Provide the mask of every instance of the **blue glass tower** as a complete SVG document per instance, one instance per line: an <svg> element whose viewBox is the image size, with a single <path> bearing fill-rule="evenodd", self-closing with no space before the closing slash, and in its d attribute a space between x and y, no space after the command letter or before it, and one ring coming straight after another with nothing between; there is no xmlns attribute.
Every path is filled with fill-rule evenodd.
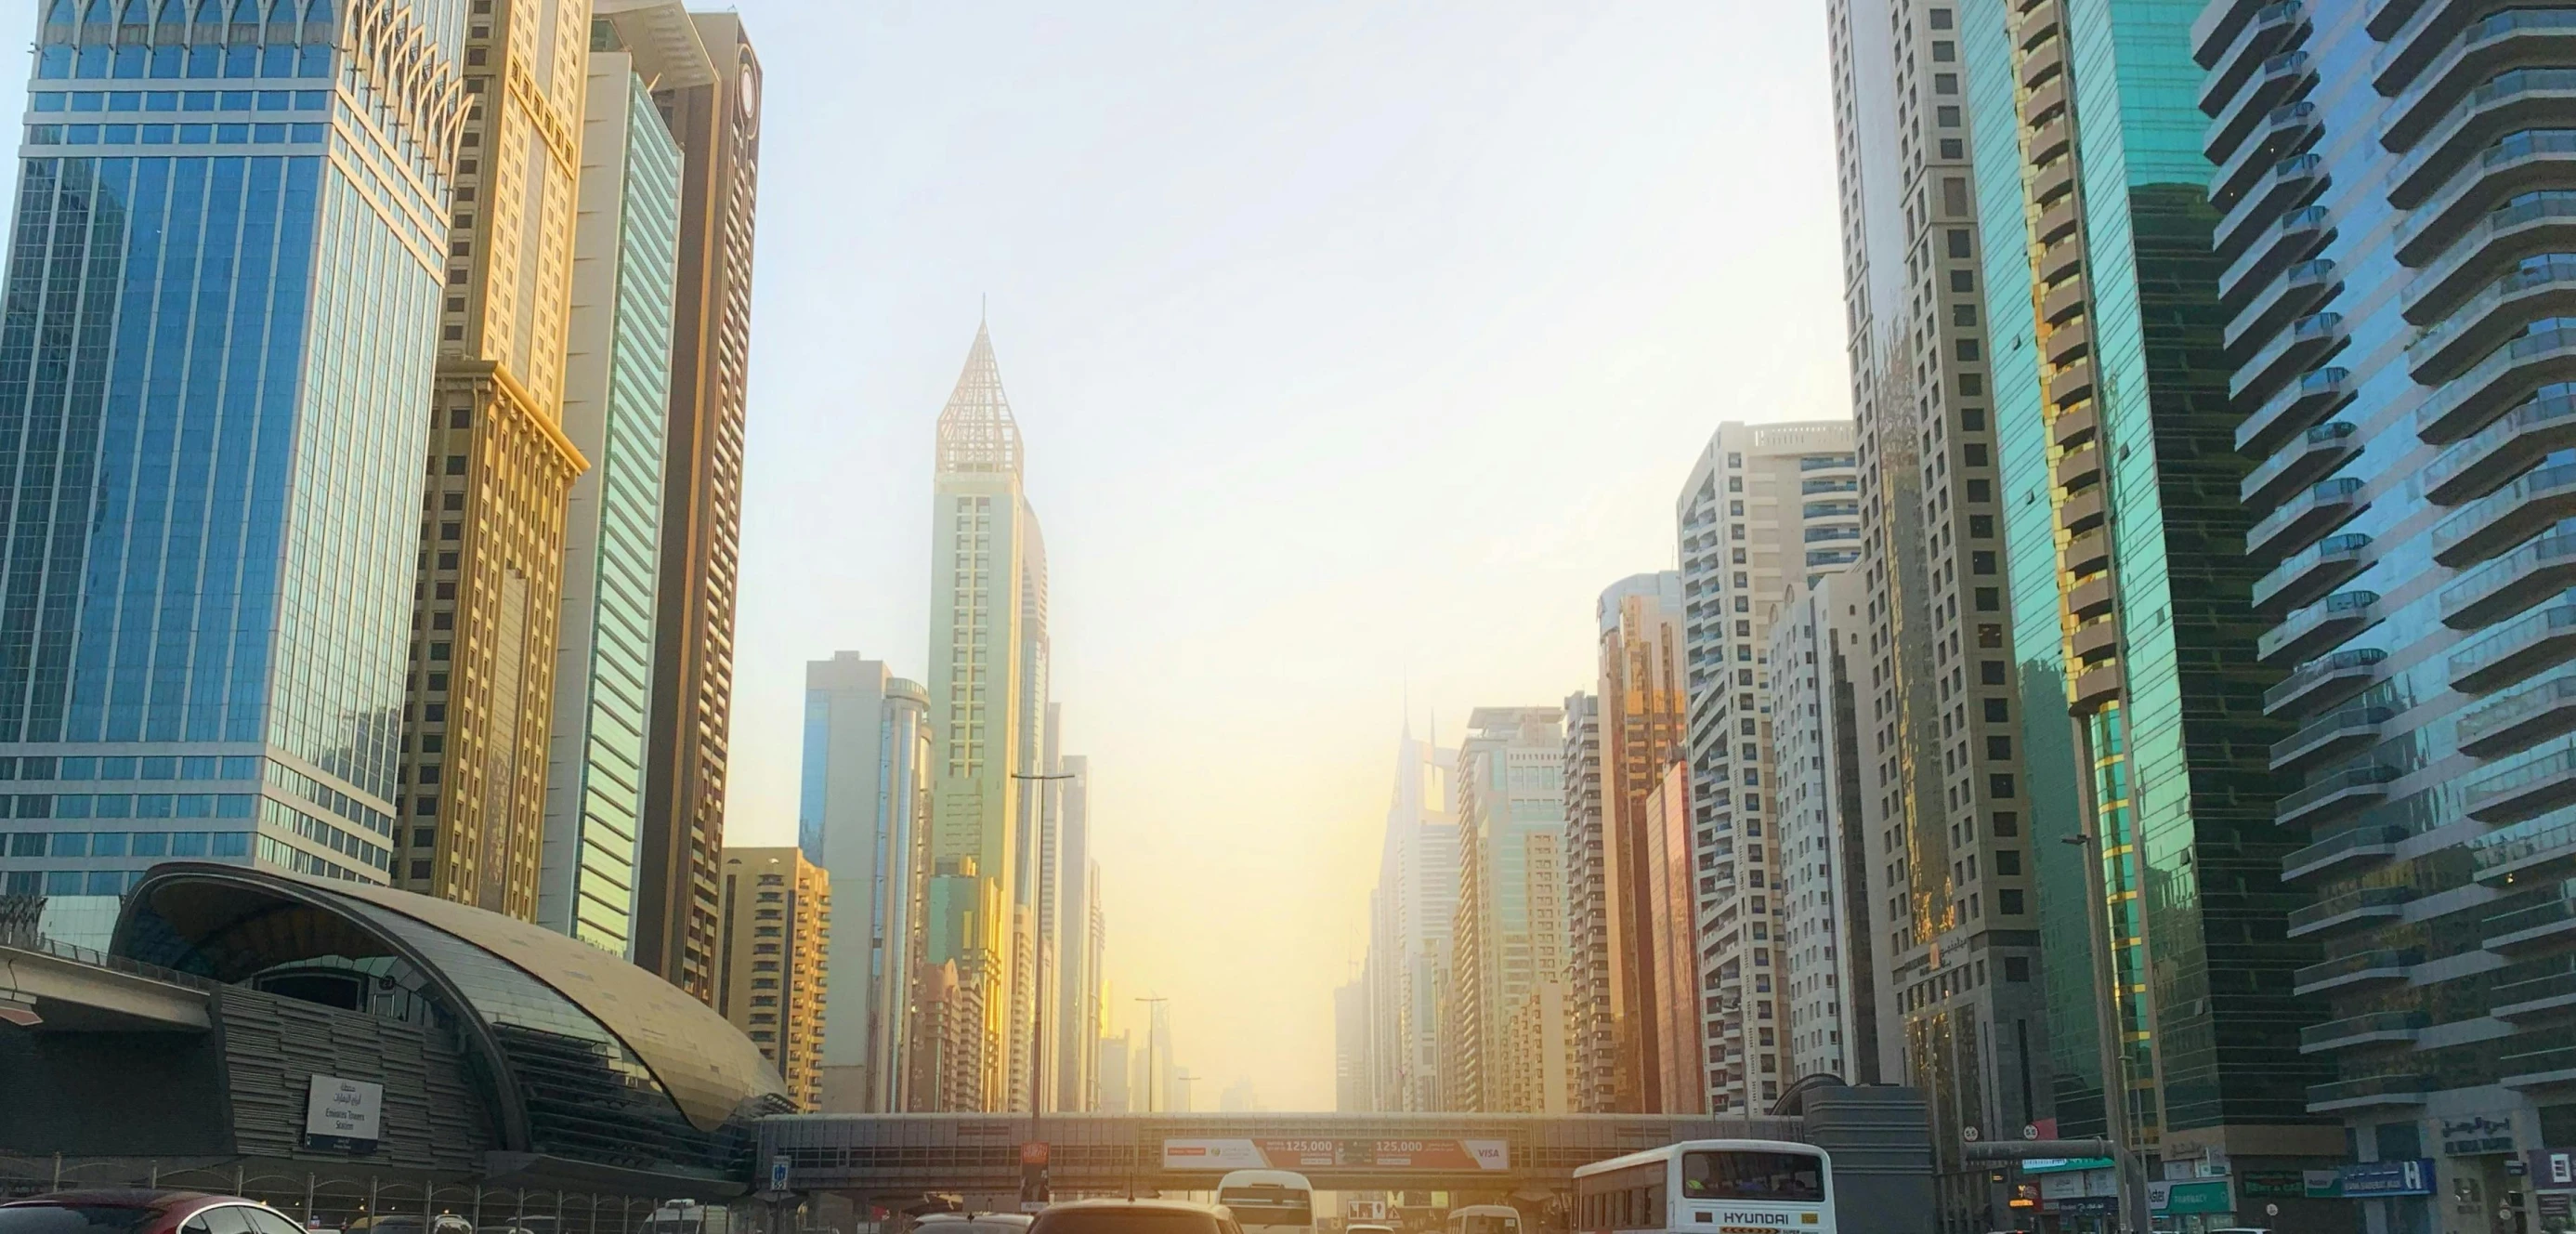
<svg viewBox="0 0 2576 1234"><path fill-rule="evenodd" d="M464 0L50 0L40 29L0 328L0 776L10 777L0 892L60 896L119 894L160 856L209 856L370 883L386 879L425 432L449 208L450 140L465 104L452 56L464 37Z"/></svg>

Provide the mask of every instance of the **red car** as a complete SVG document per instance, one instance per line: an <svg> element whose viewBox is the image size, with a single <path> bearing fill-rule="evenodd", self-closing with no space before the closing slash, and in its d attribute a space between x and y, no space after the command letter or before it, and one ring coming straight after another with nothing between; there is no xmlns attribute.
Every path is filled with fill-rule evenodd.
<svg viewBox="0 0 2576 1234"><path fill-rule="evenodd" d="M185 1191L130 1189L99 1189L62 1192L0 1204L0 1234L308 1234L295 1220L263 1204L238 1197Z"/></svg>

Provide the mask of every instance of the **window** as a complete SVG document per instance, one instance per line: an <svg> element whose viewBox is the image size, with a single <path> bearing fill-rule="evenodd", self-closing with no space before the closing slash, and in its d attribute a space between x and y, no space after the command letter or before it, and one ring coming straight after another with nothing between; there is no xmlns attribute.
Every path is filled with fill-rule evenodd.
<svg viewBox="0 0 2576 1234"><path fill-rule="evenodd" d="M1956 62L1956 48L1954 42L1947 40L1935 40L1932 45L1932 58L1935 62L1944 63Z"/></svg>
<svg viewBox="0 0 2576 1234"><path fill-rule="evenodd" d="M1977 309L1973 303L1961 302L1952 305L1952 320L1955 327L1972 328L1977 325Z"/></svg>
<svg viewBox="0 0 2576 1234"><path fill-rule="evenodd" d="M1995 873L1999 876L2017 875L2021 873L2021 855L2018 850L2000 849L1993 852L1993 862Z"/></svg>
<svg viewBox="0 0 2576 1234"><path fill-rule="evenodd" d="M2013 837L2018 835L2017 812L1997 812L1992 819L1992 835L1999 837Z"/></svg>
<svg viewBox="0 0 2576 1234"><path fill-rule="evenodd" d="M1955 293L1967 293L1974 291L1974 273L1968 269L1962 268L1949 271L1949 289ZM1957 139L1944 139L1945 157L1957 157L1948 153L1948 148L1957 145Z"/></svg>
<svg viewBox="0 0 2576 1234"><path fill-rule="evenodd" d="M1976 588L1974 594L1975 606L1978 611L1985 612L1998 611L2000 607L1999 588Z"/></svg>
<svg viewBox="0 0 2576 1234"><path fill-rule="evenodd" d="M1992 759L2002 760L2012 758L2010 737L2004 736L1990 736L1987 740L1987 756Z"/></svg>
<svg viewBox="0 0 2576 1234"><path fill-rule="evenodd" d="M1977 662L1977 680L1991 686L1998 686L2004 684L2004 662L2000 660L1982 660Z"/></svg>
<svg viewBox="0 0 2576 1234"><path fill-rule="evenodd" d="M1971 338L1963 338L1955 341L1955 352L1957 360L1963 363L1972 363L1980 360L1981 352L1978 340ZM1982 465L1981 461L1971 460L1977 465Z"/></svg>
<svg viewBox="0 0 2576 1234"><path fill-rule="evenodd" d="M1976 551L1971 554L1971 567L1973 573L1981 575L1991 575L1997 572L1997 555L1992 551Z"/></svg>
<svg viewBox="0 0 2576 1234"><path fill-rule="evenodd" d="M1928 14L1928 26L1934 30L1948 30L1953 28L1953 16L1951 10L1944 8L1932 8Z"/></svg>
<svg viewBox="0 0 2576 1234"><path fill-rule="evenodd" d="M1972 256L1970 234L1967 229L1954 228L1946 230L1945 241L1948 256L1957 259L1964 259Z"/></svg>
<svg viewBox="0 0 2576 1234"><path fill-rule="evenodd" d="M1999 913L2008 916L2019 916L2025 913L2024 894L2021 890L2006 888L1997 891Z"/></svg>

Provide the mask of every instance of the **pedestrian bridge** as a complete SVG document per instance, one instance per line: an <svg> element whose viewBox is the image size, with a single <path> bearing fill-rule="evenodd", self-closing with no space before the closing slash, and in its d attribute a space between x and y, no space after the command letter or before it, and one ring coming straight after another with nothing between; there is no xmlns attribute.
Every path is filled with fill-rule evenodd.
<svg viewBox="0 0 2576 1234"><path fill-rule="evenodd" d="M1833 1155L1840 1187L1850 1200L1889 1189L1888 1200L1929 1212L1931 1157L1924 1103L1912 1088L1833 1088L1807 1095L1803 1116L1734 1118L1645 1115L1417 1114L1048 1114L1033 1124L1026 1114L782 1115L760 1122L762 1186L771 1163L786 1158L788 1191L837 1193L869 1203L920 1197L927 1193L1015 1193L1021 1180L1024 1143L1044 1143L1050 1185L1057 1196L1210 1190L1226 1169L1266 1167L1297 1170L1320 1189L1496 1192L1542 1196L1570 1189L1572 1171L1586 1164L1687 1139L1746 1137L1812 1142Z"/></svg>

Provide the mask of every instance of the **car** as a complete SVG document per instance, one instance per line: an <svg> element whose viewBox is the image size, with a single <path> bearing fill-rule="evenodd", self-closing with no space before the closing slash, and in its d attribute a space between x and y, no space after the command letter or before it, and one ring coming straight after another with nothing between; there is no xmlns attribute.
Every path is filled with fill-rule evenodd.
<svg viewBox="0 0 2576 1234"><path fill-rule="evenodd" d="M475 1228L467 1217L450 1213L437 1214L425 1223L421 1215L406 1213L389 1213L379 1216L363 1218L351 1224L349 1234L424 1234L424 1230L429 1234L476 1234Z"/></svg>
<svg viewBox="0 0 2576 1234"><path fill-rule="evenodd" d="M916 1220L916 1229L932 1230L939 1234L1022 1234L1035 1220L1027 1215L1011 1213L972 1213L944 1212L924 1215Z"/></svg>
<svg viewBox="0 0 2576 1234"><path fill-rule="evenodd" d="M1373 1223L1352 1223L1344 1227L1344 1234L1396 1234L1394 1227L1389 1225Z"/></svg>
<svg viewBox="0 0 2576 1234"><path fill-rule="evenodd" d="M1243 1234L1232 1213L1223 1207L1161 1199L1098 1199L1056 1204L1037 1216L1027 1234Z"/></svg>
<svg viewBox="0 0 2576 1234"><path fill-rule="evenodd" d="M64 1191L0 1204L0 1234L306 1234L302 1224L269 1206L241 1197L200 1192L133 1188Z"/></svg>

